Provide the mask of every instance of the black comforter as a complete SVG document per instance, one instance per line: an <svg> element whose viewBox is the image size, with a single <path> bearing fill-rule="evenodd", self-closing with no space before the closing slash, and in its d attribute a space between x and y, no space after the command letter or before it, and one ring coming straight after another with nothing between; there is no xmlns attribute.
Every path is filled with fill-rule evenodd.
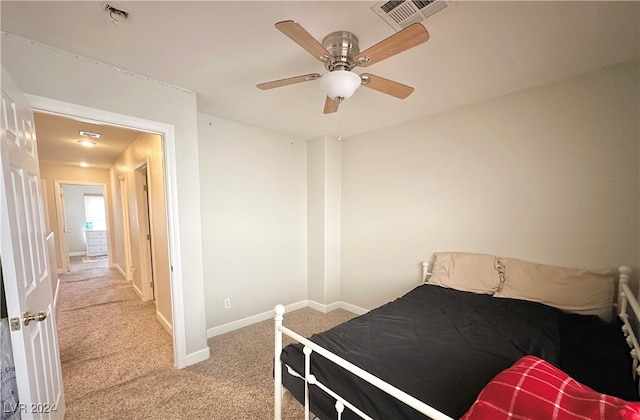
<svg viewBox="0 0 640 420"><path fill-rule="evenodd" d="M451 417L458 418L471 406L480 391L497 373L509 367L522 356L530 354L540 357L561 368L576 358L583 358L584 362L572 363L579 370L589 363L591 354L581 350L583 335L604 346L602 340L591 338L590 331L604 324L608 332L614 331L596 317L569 316L561 311L538 303L512 299L503 299L423 284L401 298L325 332L312 336L311 340ZM425 418L421 414L314 353L310 371L323 383L375 419ZM321 418L335 418L334 401L312 386L311 411ZM304 364L300 344L286 346L280 359L301 374ZM283 382L298 400L303 401L302 381L287 374L285 369ZM624 391L627 400L634 396L630 362L623 353L621 361L626 369ZM622 349L626 348L621 335L618 331L606 339ZM347 409L342 418L355 418ZM581 329L584 320L591 324Z"/></svg>

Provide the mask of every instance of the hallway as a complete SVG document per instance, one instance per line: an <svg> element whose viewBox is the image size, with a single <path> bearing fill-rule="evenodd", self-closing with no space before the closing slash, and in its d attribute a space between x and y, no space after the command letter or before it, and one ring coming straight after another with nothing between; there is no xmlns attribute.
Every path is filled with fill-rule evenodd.
<svg viewBox="0 0 640 420"><path fill-rule="evenodd" d="M66 420L109 419L273 419L273 320L267 320L209 339L211 359L183 369L176 369L173 364L172 339L156 319L154 302L142 302L129 284L106 262L83 262L80 256L71 260L71 271L61 276L60 294L57 315L59 342L66 403ZM306 336L323 331L351 318L355 315L339 309L325 315L308 307L286 314L286 325ZM304 417L301 404L292 401L283 407L283 419L300 419Z"/></svg>
<svg viewBox="0 0 640 420"><path fill-rule="evenodd" d="M60 291L57 314L57 320L62 370L67 412L66 418L100 418L101 407L107 408L113 405L112 394L114 388L136 380L158 369L173 369L172 339L155 318L155 304L151 301L143 302L124 279L113 269L109 268L107 261L84 262L82 257L71 257L71 271L60 276Z"/></svg>

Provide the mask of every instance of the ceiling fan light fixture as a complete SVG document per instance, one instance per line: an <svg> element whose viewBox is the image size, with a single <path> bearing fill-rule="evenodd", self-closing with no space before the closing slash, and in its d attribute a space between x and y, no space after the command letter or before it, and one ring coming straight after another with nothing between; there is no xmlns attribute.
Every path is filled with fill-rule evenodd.
<svg viewBox="0 0 640 420"><path fill-rule="evenodd" d="M361 84L361 79L359 75L347 70L336 70L331 72L330 72L321 77L320 82L323 89L329 97L339 102L341 102L351 97Z"/></svg>

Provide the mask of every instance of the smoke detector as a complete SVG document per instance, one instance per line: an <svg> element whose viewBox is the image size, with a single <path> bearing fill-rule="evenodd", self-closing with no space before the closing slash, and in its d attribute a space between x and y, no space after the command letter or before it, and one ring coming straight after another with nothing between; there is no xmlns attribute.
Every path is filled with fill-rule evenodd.
<svg viewBox="0 0 640 420"><path fill-rule="evenodd" d="M393 0L389 1L384 1L377 3L370 8L393 28L398 31L414 23L424 21L424 20L447 7L449 2L445 0Z"/></svg>

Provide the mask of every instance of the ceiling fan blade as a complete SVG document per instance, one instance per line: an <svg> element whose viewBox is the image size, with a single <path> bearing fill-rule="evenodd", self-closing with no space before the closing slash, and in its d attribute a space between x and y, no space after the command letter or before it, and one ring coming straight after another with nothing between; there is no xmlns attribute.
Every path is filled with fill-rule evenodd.
<svg viewBox="0 0 640 420"><path fill-rule="evenodd" d="M321 77L321 75L317 73L313 73L311 74L303 75L284 79L257 84L256 87L262 90L270 89L302 82L308 81L315 80Z"/></svg>
<svg viewBox="0 0 640 420"><path fill-rule="evenodd" d="M323 62L330 59L331 55L322 45L299 24L297 22L290 20L275 23L275 27L303 48L318 60Z"/></svg>
<svg viewBox="0 0 640 420"><path fill-rule="evenodd" d="M355 62L360 66L367 66L385 59L423 43L429 39L429 34L425 27L419 23L414 23L393 35L385 39L362 52L355 57Z"/></svg>
<svg viewBox="0 0 640 420"><path fill-rule="evenodd" d="M334 113L338 111L339 103L333 99L328 96L327 95L325 102L323 113L326 114Z"/></svg>
<svg viewBox="0 0 640 420"><path fill-rule="evenodd" d="M363 81L362 85L364 86L378 91L395 97L400 99L404 99L410 95L414 90L414 88L385 78L367 73L364 73L360 75Z"/></svg>

